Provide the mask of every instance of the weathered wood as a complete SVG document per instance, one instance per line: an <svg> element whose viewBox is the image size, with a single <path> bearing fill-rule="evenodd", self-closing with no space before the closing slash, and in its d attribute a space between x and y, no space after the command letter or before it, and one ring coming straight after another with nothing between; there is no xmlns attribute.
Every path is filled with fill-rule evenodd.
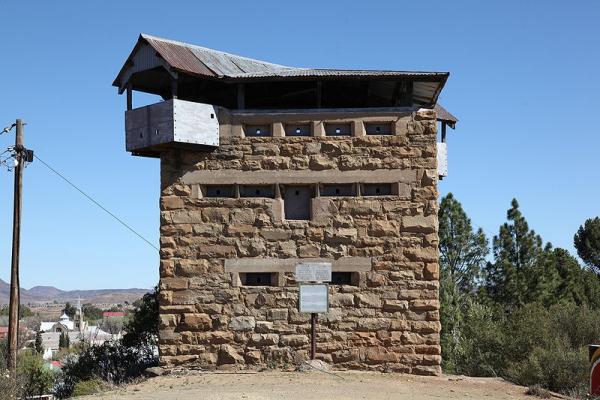
<svg viewBox="0 0 600 400"><path fill-rule="evenodd" d="M8 341L9 349L7 357L8 368L12 377L16 377L16 373L18 346L19 318L20 296L19 268L20 256L20 230L21 224L22 194L22 186L23 172L25 160L25 150L23 144L23 122L19 118L16 122L16 134L15 143L16 159L14 183L13 233L12 244L11 276L10 285L9 310L9 318Z"/></svg>
<svg viewBox="0 0 600 400"><path fill-rule="evenodd" d="M448 172L447 161L447 144L442 142L437 144L437 162L438 176L443 177L447 176Z"/></svg>
<svg viewBox="0 0 600 400"><path fill-rule="evenodd" d="M132 84L128 82L126 91L127 103L127 111L132 110L133 107L132 102Z"/></svg>
<svg viewBox="0 0 600 400"><path fill-rule="evenodd" d="M155 104L131 110L126 112L126 149L133 152L144 150L150 150L159 145L163 147L171 145L184 144L188 145L219 146L219 126L217 108L211 105L185 101L176 99L172 99Z"/></svg>
<svg viewBox="0 0 600 400"><path fill-rule="evenodd" d="M178 80L176 79L172 79L171 82L171 98L173 99L177 99L178 97Z"/></svg>
<svg viewBox="0 0 600 400"><path fill-rule="evenodd" d="M245 88L243 83L239 83L237 86L237 109L241 110L245 109Z"/></svg>
<svg viewBox="0 0 600 400"><path fill-rule="evenodd" d="M442 125L441 139L442 143L446 143L446 126L447 124L444 120L441 125Z"/></svg>
<svg viewBox="0 0 600 400"><path fill-rule="evenodd" d="M317 99L317 108L321 108L322 106L322 83L321 81L317 81L317 91L316 95Z"/></svg>

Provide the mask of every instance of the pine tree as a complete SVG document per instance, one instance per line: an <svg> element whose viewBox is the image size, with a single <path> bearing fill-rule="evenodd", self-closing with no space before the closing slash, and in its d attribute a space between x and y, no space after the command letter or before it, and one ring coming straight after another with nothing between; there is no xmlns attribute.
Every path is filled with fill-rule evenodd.
<svg viewBox="0 0 600 400"><path fill-rule="evenodd" d="M465 311L471 298L475 293L484 263L489 250L487 238L481 229L475 232L472 227L471 222L464 211L461 205L450 192L442 200L438 214L439 224L440 280L440 295L442 332L441 337L444 365L445 370L453 372L455 366L456 352L462 337L462 323Z"/></svg>
<svg viewBox="0 0 600 400"><path fill-rule="evenodd" d="M461 293L470 293L474 292L488 253L488 241L481 228L474 232L470 221L460 204L450 192L442 199L438 215L439 226L440 271L442 280L446 278L453 282Z"/></svg>
<svg viewBox="0 0 600 400"><path fill-rule="evenodd" d="M73 319L75 315L77 310L76 307L75 307L68 302L67 302L63 311L70 319Z"/></svg>
<svg viewBox="0 0 600 400"><path fill-rule="evenodd" d="M541 237L531 230L519 209L519 205L516 199L512 199L511 207L507 212L508 221L499 228L499 235L493 238L493 248L494 262L487 263L486 272L486 291L491 300L502 305L506 311L511 311L531 301L538 299L545 294L541 292L547 282L546 275L553 276L544 270L544 263L542 243Z"/></svg>
<svg viewBox="0 0 600 400"><path fill-rule="evenodd" d="M591 268L598 274L600 274L600 217L586 220L583 226L580 226L574 237L574 245L580 258Z"/></svg>
<svg viewBox="0 0 600 400"><path fill-rule="evenodd" d="M42 333L39 329L36 334L35 341L35 349L38 354L43 354L44 350L43 346Z"/></svg>
<svg viewBox="0 0 600 400"><path fill-rule="evenodd" d="M59 348L69 348L70 346L70 340L67 333L63 331L59 337Z"/></svg>

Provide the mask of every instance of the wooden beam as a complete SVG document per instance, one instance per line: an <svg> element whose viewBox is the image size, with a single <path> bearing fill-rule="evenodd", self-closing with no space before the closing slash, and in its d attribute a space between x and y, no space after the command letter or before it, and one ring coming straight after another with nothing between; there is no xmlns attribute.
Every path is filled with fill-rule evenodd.
<svg viewBox="0 0 600 400"><path fill-rule="evenodd" d="M245 109L245 87L243 83L238 83L237 88L237 109Z"/></svg>
<svg viewBox="0 0 600 400"><path fill-rule="evenodd" d="M445 121L442 121L442 128L441 139L442 143L445 143L446 141L446 125L447 125Z"/></svg>
<svg viewBox="0 0 600 400"><path fill-rule="evenodd" d="M127 111L132 110L132 84L130 83L128 83L126 88L127 106Z"/></svg>
<svg viewBox="0 0 600 400"><path fill-rule="evenodd" d="M176 79L172 79L171 82L171 98L173 99L177 99L178 97L178 80Z"/></svg>
<svg viewBox="0 0 600 400"><path fill-rule="evenodd" d="M322 81L317 81L317 94L316 92L317 98L317 108L321 108L322 106Z"/></svg>

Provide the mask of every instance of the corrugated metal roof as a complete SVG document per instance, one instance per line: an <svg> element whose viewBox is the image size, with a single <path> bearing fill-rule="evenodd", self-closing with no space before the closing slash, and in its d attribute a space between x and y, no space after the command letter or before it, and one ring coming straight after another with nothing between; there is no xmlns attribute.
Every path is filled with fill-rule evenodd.
<svg viewBox="0 0 600 400"><path fill-rule="evenodd" d="M455 127L454 126L458 120L456 117L449 112L442 106L438 104L436 104L434 110L436 112L437 118L438 120L447 122L450 124L453 129Z"/></svg>
<svg viewBox="0 0 600 400"><path fill-rule="evenodd" d="M430 82L419 82L427 85L422 88L424 97L430 97L432 93L439 92L449 74L445 72L400 71L380 70L352 70L330 69L297 68L280 65L231 54L203 47L157 37L145 34L141 34L136 45L126 64L122 68L113 85L123 87L126 82L121 82L121 78L127 68L132 57L142 43L149 43L171 68L181 72L208 77L235 80L247 80L267 78L290 78L331 77L349 78L372 77L398 77L423 78Z"/></svg>

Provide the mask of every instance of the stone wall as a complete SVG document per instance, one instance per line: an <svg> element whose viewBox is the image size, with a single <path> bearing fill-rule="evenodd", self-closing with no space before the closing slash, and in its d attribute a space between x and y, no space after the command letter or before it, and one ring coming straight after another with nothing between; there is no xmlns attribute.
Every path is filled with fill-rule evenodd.
<svg viewBox="0 0 600 400"><path fill-rule="evenodd" d="M435 113L421 110L399 116L396 135L389 136L244 138L240 136L222 137L221 147L211 153L171 150L162 154L160 302L160 354L162 363L169 366L190 363L211 367L246 367L288 365L308 358L310 344L310 317L297 311L298 290L291 273L282 273L279 287L247 287L236 285L234 273L225 272L225 260L236 258L316 258L369 257L372 261L370 270L359 272L358 286L342 285L330 287L330 313L319 316L317 357L340 368L396 371L419 374L439 374L441 361L439 339L436 133ZM333 176L340 171L360 170L374 172L395 169L410 171L394 196L321 198L321 218L308 221L288 221L278 218L274 198L202 198L193 172L226 169L241 171L280 171L330 171Z"/></svg>

